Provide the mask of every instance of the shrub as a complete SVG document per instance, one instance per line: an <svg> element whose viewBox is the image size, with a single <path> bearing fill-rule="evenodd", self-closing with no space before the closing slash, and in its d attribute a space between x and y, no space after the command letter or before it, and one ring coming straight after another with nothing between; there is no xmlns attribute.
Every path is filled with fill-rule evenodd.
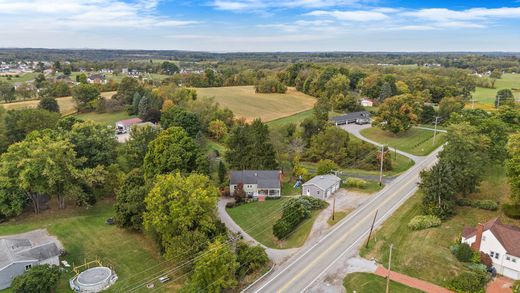
<svg viewBox="0 0 520 293"><path fill-rule="evenodd" d="M362 188L366 188L367 184L368 183L364 180L359 178L347 178L345 184L348 187L359 188L364 189Z"/></svg>
<svg viewBox="0 0 520 293"><path fill-rule="evenodd" d="M296 229L297 226L304 220L310 217L311 213L311 210L321 209L329 205L324 201L308 196L302 196L300 197L291 199L285 203L282 209L282 217L274 224L273 229L273 234L279 239L283 239L285 238Z"/></svg>
<svg viewBox="0 0 520 293"><path fill-rule="evenodd" d="M316 210L325 208L329 205L328 204L327 202L317 198L309 196L302 196L298 199L308 201L312 210Z"/></svg>
<svg viewBox="0 0 520 293"><path fill-rule="evenodd" d="M464 272L460 274L449 282L449 289L459 292L484 292L484 288L487 283L490 279L489 275L485 272L477 271L473 271L471 272Z"/></svg>
<svg viewBox="0 0 520 293"><path fill-rule="evenodd" d="M496 211L498 208L498 203L494 201L490 200L473 200L466 198L461 198L456 201L457 205L462 206L468 206L481 209L486 210Z"/></svg>
<svg viewBox="0 0 520 293"><path fill-rule="evenodd" d="M438 217L430 215L418 215L420 216L416 216L408 223L408 227L412 229L413 230L421 230L429 228L434 227L440 226L442 222L441 221Z"/></svg>
<svg viewBox="0 0 520 293"><path fill-rule="evenodd" d="M57 284L59 280L61 273L60 268L57 266L45 264L36 266L30 269L23 274L14 278L11 287L14 293L36 292L49 292L53 291Z"/></svg>
<svg viewBox="0 0 520 293"><path fill-rule="evenodd" d="M515 219L520 219L520 205L504 204L502 205L502 209L505 215L508 217Z"/></svg>
<svg viewBox="0 0 520 293"><path fill-rule="evenodd" d="M231 208L235 207L235 202L227 202L225 206L227 208Z"/></svg>
<svg viewBox="0 0 520 293"><path fill-rule="evenodd" d="M250 246L246 243L242 241L239 241L236 248L237 260L240 266L237 271L237 275L242 278L248 274L252 273L261 268L270 261L266 253L264 248L258 245L256 246Z"/></svg>
<svg viewBox="0 0 520 293"><path fill-rule="evenodd" d="M459 243L461 244L456 244L450 247L451 252L452 252L457 259L461 262L471 262L473 257L473 251L469 245L465 243Z"/></svg>
<svg viewBox="0 0 520 293"><path fill-rule="evenodd" d="M516 280L518 281L515 281L512 287L513 293L520 293L520 280Z"/></svg>
<svg viewBox="0 0 520 293"><path fill-rule="evenodd" d="M317 174L320 175L331 174L333 171L338 169L339 168L337 164L336 163L329 159L324 159L326 160L320 160L317 164Z"/></svg>
<svg viewBox="0 0 520 293"><path fill-rule="evenodd" d="M268 78L260 80L255 86L255 89L256 93L286 93L287 89L287 87L282 83L276 79L274 78Z"/></svg>

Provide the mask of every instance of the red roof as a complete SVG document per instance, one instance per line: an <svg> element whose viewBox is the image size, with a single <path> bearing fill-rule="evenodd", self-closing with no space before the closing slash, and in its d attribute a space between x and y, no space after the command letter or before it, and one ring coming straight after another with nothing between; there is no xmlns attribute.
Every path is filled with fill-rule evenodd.
<svg viewBox="0 0 520 293"><path fill-rule="evenodd" d="M140 123L143 121L139 118L132 118L130 119L122 120L117 122L116 124L120 124L124 126L128 126Z"/></svg>
<svg viewBox="0 0 520 293"><path fill-rule="evenodd" d="M510 225L502 224L497 217L485 223L483 231L490 230L492 233L506 250L509 255L520 257L520 227ZM472 237L476 235L477 228L472 227L463 229L462 236L467 239Z"/></svg>

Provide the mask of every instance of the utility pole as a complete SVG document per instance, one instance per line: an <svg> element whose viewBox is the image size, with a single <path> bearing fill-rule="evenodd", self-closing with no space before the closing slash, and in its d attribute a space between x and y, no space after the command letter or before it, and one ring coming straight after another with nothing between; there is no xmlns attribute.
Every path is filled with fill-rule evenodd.
<svg viewBox="0 0 520 293"><path fill-rule="evenodd" d="M386 293L389 293L389 284L390 280L391 266L391 262L392 254L393 244L390 244L390 251L389 256L388 271L387 278L386 289Z"/></svg>
<svg viewBox="0 0 520 293"><path fill-rule="evenodd" d="M379 186L382 186L383 169L384 153L384 146L382 143L381 148L381 158L380 167L380 171Z"/></svg>
<svg viewBox="0 0 520 293"><path fill-rule="evenodd" d="M367 249L368 247L371 236L375 223L378 212L378 211L377 209L371 226L371 227L367 241L366 246Z"/></svg>
<svg viewBox="0 0 520 293"><path fill-rule="evenodd" d="M435 145L435 141L436 137L437 129L438 120L439 116L436 116L435 120L435 124L434 133L432 145Z"/></svg>
<svg viewBox="0 0 520 293"><path fill-rule="evenodd" d="M333 198L332 216L332 221L334 221L335 213L335 195Z"/></svg>

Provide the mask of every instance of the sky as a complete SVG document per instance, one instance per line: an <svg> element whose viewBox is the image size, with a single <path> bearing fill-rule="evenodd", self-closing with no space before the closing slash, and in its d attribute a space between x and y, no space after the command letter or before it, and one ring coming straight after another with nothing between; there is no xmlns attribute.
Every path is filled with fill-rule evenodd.
<svg viewBox="0 0 520 293"><path fill-rule="evenodd" d="M199 1L131 0L0 0L0 47L131 49L176 50L190 50L215 52L316 51L493 51L520 51L520 0L504 1L467 0L463 1L395 0L206 0Z"/></svg>

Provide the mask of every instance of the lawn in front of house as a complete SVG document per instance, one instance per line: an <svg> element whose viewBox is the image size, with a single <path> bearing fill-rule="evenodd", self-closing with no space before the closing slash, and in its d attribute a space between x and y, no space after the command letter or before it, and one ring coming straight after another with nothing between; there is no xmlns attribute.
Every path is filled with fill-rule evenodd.
<svg viewBox="0 0 520 293"><path fill-rule="evenodd" d="M134 115L130 115L125 111L120 111L122 112L105 113L101 113L91 112L87 113L77 114L74 116L76 117L83 120L90 120L101 123L111 126L115 127L115 123L118 121L138 117Z"/></svg>
<svg viewBox="0 0 520 293"><path fill-rule="evenodd" d="M347 292L372 293L381 293L385 292L386 288L386 278L370 273L351 273L346 276L343 281L343 284ZM419 293L423 291L392 281L390 281L389 288L389 292L402 293Z"/></svg>
<svg viewBox="0 0 520 293"><path fill-rule="evenodd" d="M496 94L500 89L512 89L514 96L518 101L520 98L520 74L504 73L500 79L496 79L495 86L493 89L489 88L476 87L475 92L472 93L472 97L475 101L475 108L482 108L486 110L491 110L495 109L494 104L495 104ZM466 107L471 109L472 105L472 102L467 102Z"/></svg>
<svg viewBox="0 0 520 293"><path fill-rule="evenodd" d="M437 132L435 143L433 141L434 131L416 128L412 128L405 132L397 134L398 135L382 130L377 127L372 127L361 130L361 134L371 140L388 145L389 146L410 154L419 156L423 156L427 155L446 142L446 134L444 133Z"/></svg>
<svg viewBox="0 0 520 293"><path fill-rule="evenodd" d="M284 203L290 199L290 197L282 197L278 199L267 200L263 202L253 202L245 204L232 208L227 208L226 210L233 220L247 233L259 242L268 247L281 249L299 247L304 244L315 220L321 210L313 211L311 217L303 221L289 237L285 240L279 240L274 236L272 228L275 223L282 215L282 208Z"/></svg>
<svg viewBox="0 0 520 293"><path fill-rule="evenodd" d="M26 214L5 223L0 224L0 235L6 235L22 233L41 228L46 228L51 235L56 235L65 247L67 255L61 258L66 260L71 264L78 264L98 258L103 263L113 265L119 278L115 285L107 292L117 292L128 286L133 287L150 279L157 280L157 276L167 269L172 267L172 263L164 262L154 242L140 233L128 231L115 226L105 224L106 219L114 216L113 201L105 200L89 208L80 208L70 207L64 210L58 210L54 209L45 211L38 215ZM57 292L69 292L68 280L73 274L67 273L61 278ZM181 281L176 281L160 289L159 292L168 292L180 286ZM136 292L145 292L149 290L144 287Z"/></svg>
<svg viewBox="0 0 520 293"><path fill-rule="evenodd" d="M422 194L418 192L394 213L373 236L368 249L362 248L361 255L367 259L374 258L386 267L388 261L389 251L389 245L393 243L394 247L392 254L392 269L398 272L446 287L448 282L456 275L468 269L455 258L450 251L449 246L455 243L465 227L486 222L498 216L503 223L520 226L520 220L509 219L500 211L489 211L466 207L456 207L456 215L444 222L441 226L420 231L413 231L406 226L414 216L422 214L422 208L421 204ZM490 199L503 202L508 201L509 188L503 166L490 166L484 181L481 183L479 192L468 196L473 199Z"/></svg>

